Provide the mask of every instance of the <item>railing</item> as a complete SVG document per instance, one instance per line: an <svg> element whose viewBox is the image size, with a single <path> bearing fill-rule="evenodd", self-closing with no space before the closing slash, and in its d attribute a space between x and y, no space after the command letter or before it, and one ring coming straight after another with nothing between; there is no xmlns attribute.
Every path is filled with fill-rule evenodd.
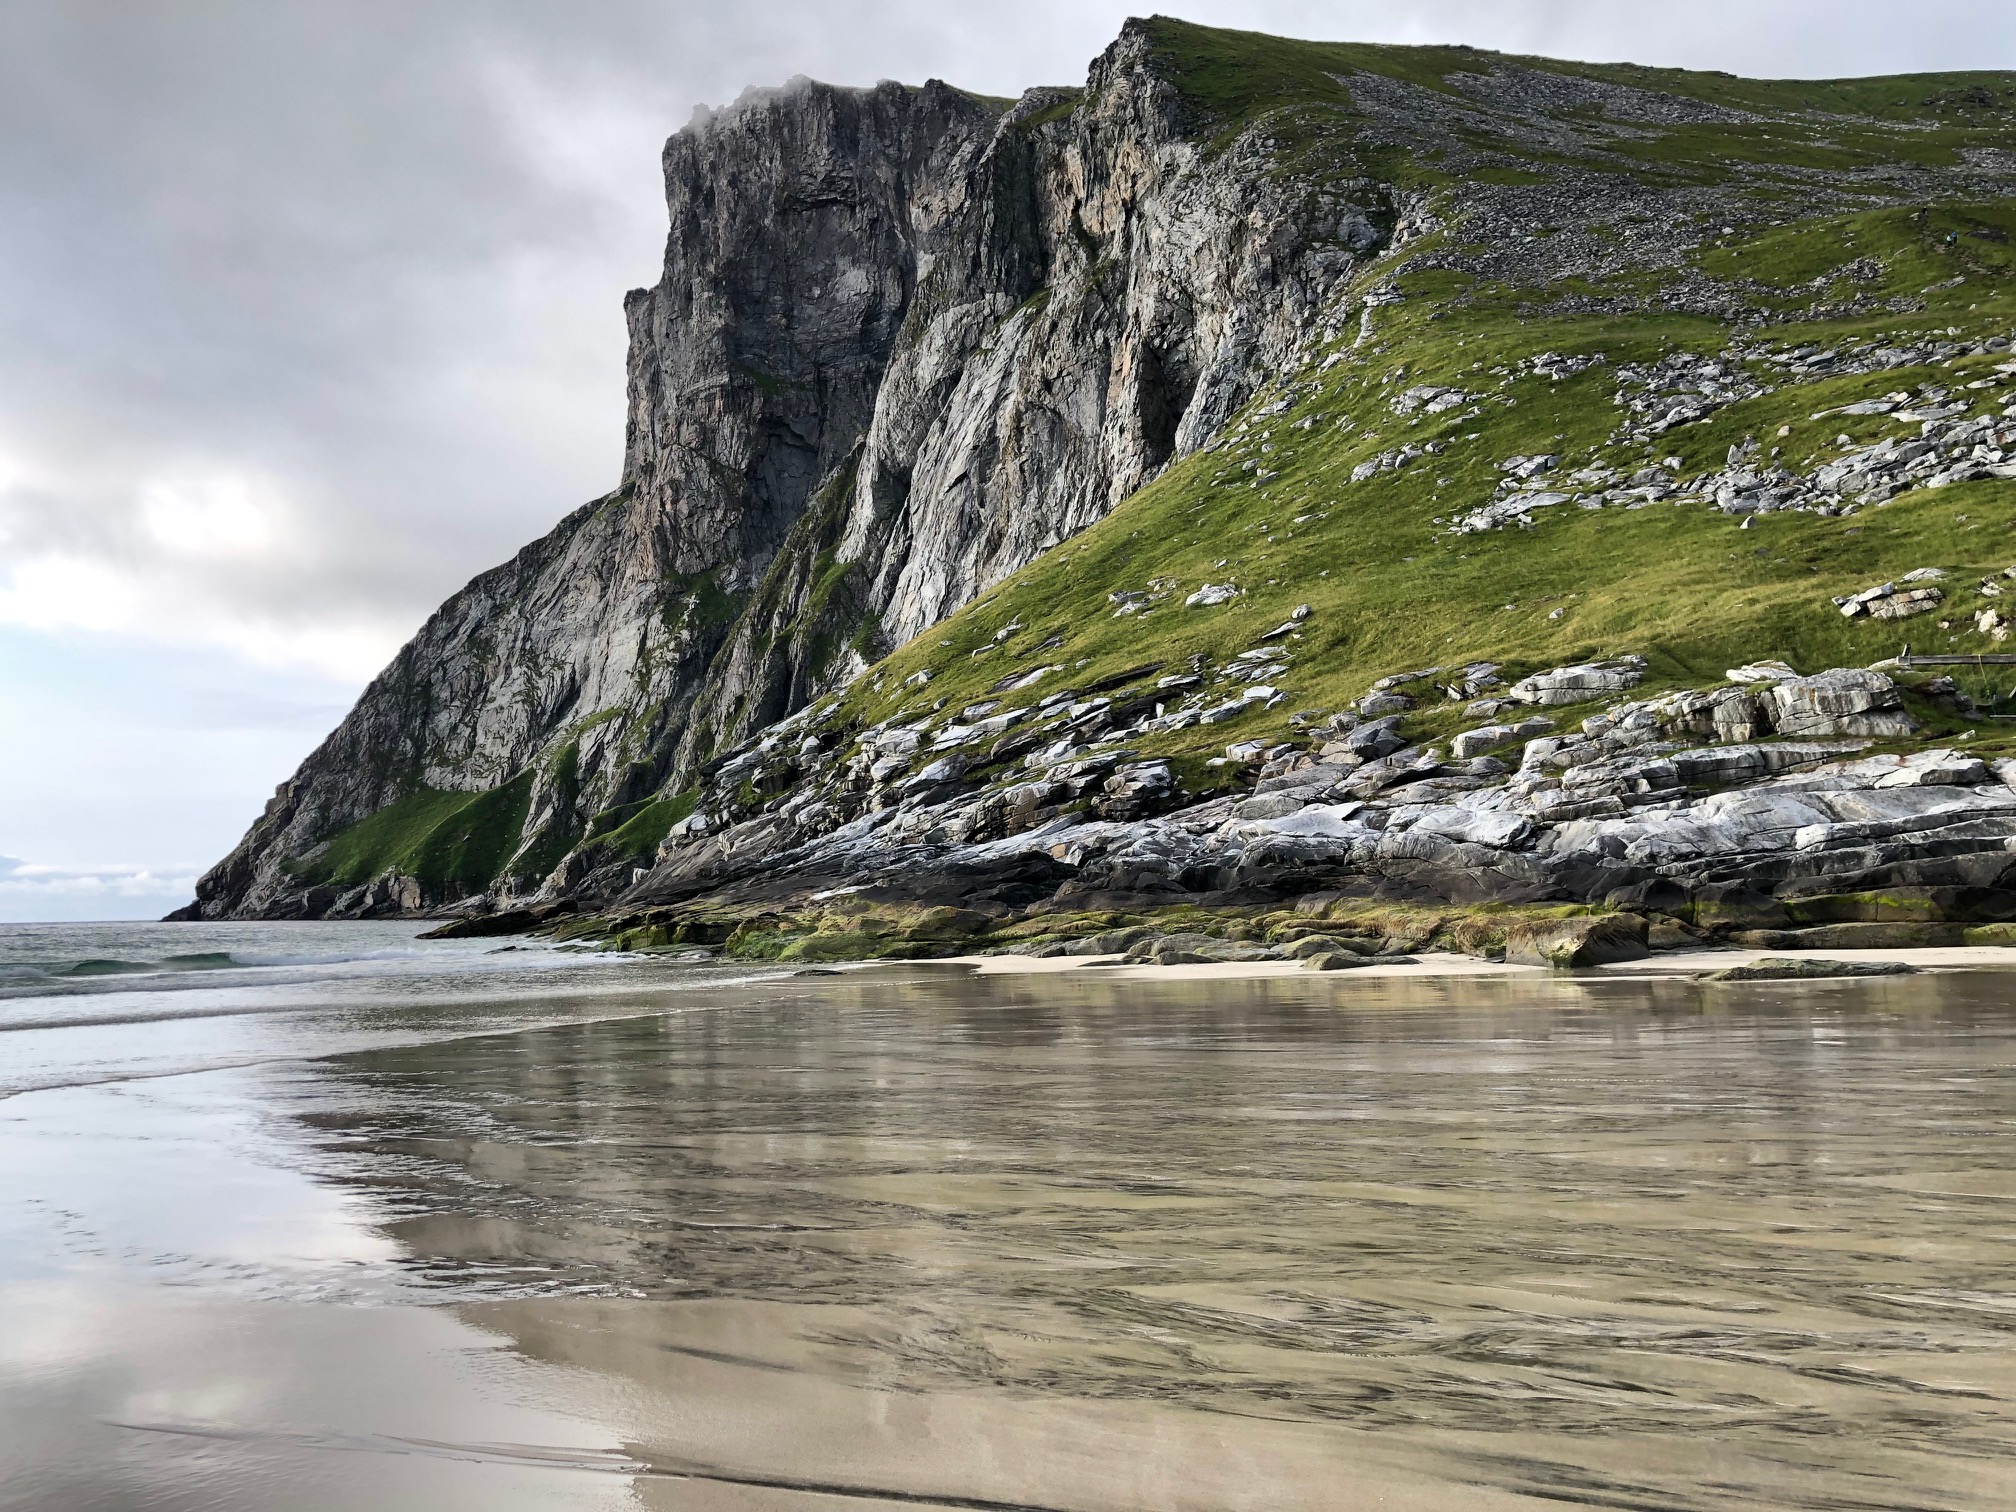
<svg viewBox="0 0 2016 1512"><path fill-rule="evenodd" d="M1900 668L1907 669L1917 666L2016 666L2016 654L1928 655L1914 655L1906 645L1897 659Z"/></svg>
<svg viewBox="0 0 2016 1512"><path fill-rule="evenodd" d="M1914 656L1907 644L1896 659L1900 668L1906 670L1919 666L1966 666L1971 667L2016 666L2016 654L1928 655ZM1999 721L2016 721L2016 714L1990 714L1982 717Z"/></svg>

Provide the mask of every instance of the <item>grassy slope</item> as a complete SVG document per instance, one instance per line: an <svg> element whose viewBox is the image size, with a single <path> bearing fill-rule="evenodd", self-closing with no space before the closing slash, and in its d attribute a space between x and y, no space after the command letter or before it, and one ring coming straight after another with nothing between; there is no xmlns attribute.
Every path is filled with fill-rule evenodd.
<svg viewBox="0 0 2016 1512"><path fill-rule="evenodd" d="M1809 419L1814 410L1932 381L1956 386L1994 367L1996 358L1780 389L1663 436L1655 452L1616 444L1615 365L1682 349L1718 354L1732 333L1717 321L1669 314L1534 317L1557 290L1486 286L1449 271L1406 272L1422 245L1366 274L1366 286L1398 273L1409 302L1379 311L1376 339L1327 371L1291 374L1298 403L1260 425L1277 478L1254 487L1222 451L1190 457L1089 529L898 652L846 696L859 718L875 720L921 703L903 679L929 668L929 701L976 702L1009 670L1058 662L1069 668L1009 704L1149 660L1233 656L1303 603L1314 607L1279 709L1144 742L1143 749L1181 755L1283 730L1289 709L1337 709L1382 675L1438 663L1501 660L1514 672L1630 650L1652 658L1648 687L1715 682L1723 668L1771 654L1807 671L1893 656L1906 638L1920 651L1988 649L1971 628L1968 580L2016 563L2016 482L1984 482L1913 494L1846 520L1791 513L1760 517L1751 528L1699 504L1547 512L1534 529L1451 537L1432 522L1486 502L1506 456L1546 451L1635 470L1653 455L1680 457L1685 477L1722 465L1729 444L1753 436L1783 447L1790 463L1837 454L1834 437L1886 434L1881 417ZM1768 326L1761 334L1774 348L1959 329L1976 338L2016 324L2016 255L2016 206L2006 204L1841 216L1709 245L1693 260L1703 273L1751 281L1756 306L1789 308L1814 296L1791 288L1859 256L1885 259L1879 294L1923 297L1924 313ZM2016 142L2008 109L1944 103L1977 88L2016 102L2016 80L2004 75L1775 84L1647 69L1530 62L1536 66L1764 110L1855 109L1912 124L1905 130L1801 118L1742 132L1687 127L1636 148L1662 175L1719 179L1767 157L1799 163L1826 137L1843 156L1951 158L1959 146ZM1293 138L1298 103L1341 96L1330 72L1366 68L1441 88L1443 72L1482 66L1467 50L1318 46L1169 25L1164 32L1187 94L1231 135L1262 116L1276 139ZM1928 564L1949 568L1955 629L1842 620L1829 599ZM1393 415L1386 399L1419 382L1482 388L1493 396L1476 420ZM1612 364L1558 384L1532 377L1493 390L1488 370L1543 351L1606 353ZM1352 485L1352 466L1408 441L1446 440L1447 453ZM1106 594L1173 578L1177 596L1144 616L1114 618ZM1204 582L1230 581L1246 592L1222 608L1184 610L1180 597ZM1424 735L1461 726L1454 707L1416 721ZM1002 649L974 656L1002 627L1023 626ZM1921 294L1963 273L1965 285Z"/></svg>
<svg viewBox="0 0 2016 1512"><path fill-rule="evenodd" d="M296 869L305 880L339 886L354 886L390 872L417 877L425 882L476 893L488 885L518 845L530 798L532 774L529 770L498 788L476 794L421 788L335 836L319 854Z"/></svg>

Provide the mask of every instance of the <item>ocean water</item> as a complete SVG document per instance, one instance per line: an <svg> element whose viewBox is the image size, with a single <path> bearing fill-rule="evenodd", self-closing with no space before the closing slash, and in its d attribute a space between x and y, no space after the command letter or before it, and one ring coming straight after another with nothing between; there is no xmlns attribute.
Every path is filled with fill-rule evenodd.
<svg viewBox="0 0 2016 1512"><path fill-rule="evenodd" d="M662 991L669 977L663 965L522 941L425 941L415 938L427 925L407 922L0 925L0 1095L93 1082L181 1073L638 1010L637 990Z"/></svg>
<svg viewBox="0 0 2016 1512"><path fill-rule="evenodd" d="M122 926L0 929L0 1507L31 1509L981 1508L990 1509L2005 1508L2016 1494L2016 976L1986 971L1847 983L1722 986L1628 977L1131 983L1098 974L986 979L927 965L822 975L415 940L409 925Z"/></svg>

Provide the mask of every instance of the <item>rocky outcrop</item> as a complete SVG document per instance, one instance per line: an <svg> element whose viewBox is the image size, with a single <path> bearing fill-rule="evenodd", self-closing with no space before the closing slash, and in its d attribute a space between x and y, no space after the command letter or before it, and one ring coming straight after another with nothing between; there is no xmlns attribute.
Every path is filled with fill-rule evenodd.
<svg viewBox="0 0 2016 1512"><path fill-rule="evenodd" d="M1144 27L1131 26L1094 66L1081 101L1057 90L1034 90L1005 115L973 166L943 250L923 273L855 456L773 570L756 609L739 623L678 745L682 772L722 742L757 730L934 624L1049 548L1098 520L1168 464L1206 443L1303 342L1348 275L1385 244L1395 214L1390 190L1368 181L1344 195L1274 171L1263 138L1212 155L1189 128Z"/></svg>
<svg viewBox="0 0 2016 1512"><path fill-rule="evenodd" d="M1495 755L1462 756L1406 742L1402 717L1339 716L1278 747L1228 747L1227 763L1247 775L1216 795L1184 795L1166 762L1135 760L1128 744L1184 715L1164 700L1053 694L985 736L956 711L849 732L807 712L735 755L703 800L707 822L669 839L615 911L775 907L839 892L1023 912L1289 901L1328 896L1455 903L1592 904L1683 919L1685 930L1815 928L1861 917L1841 900L1902 888L1952 893L1928 918L2016 919L2016 761L1993 764L1946 747L1863 755L1872 741L1915 728L1897 686L1883 671L1842 669L1802 678L1780 663L1735 668L1728 684L1602 706L1565 734L1550 719L1493 731ZM1552 919L1507 947L1555 966L1628 959L1646 946L1643 924L1591 919ZM1629 657L1536 673L1518 683L1532 695L1580 687L1591 703L1640 678L1643 661ZM732 794L748 785L792 795L750 813ZM1201 705L1214 695L1200 685L1184 696Z"/></svg>
<svg viewBox="0 0 2016 1512"><path fill-rule="evenodd" d="M1278 900L1323 893L1420 900L1639 904L1720 898L1733 890L1791 899L1900 887L1986 890L2016 907L2016 794L2003 773L1949 751L1844 759L1839 745L1712 747L1564 771L1557 785L1423 756L1370 800L1343 797L1351 784L1311 767L1313 783L1264 808L1228 796L1143 820L1097 818L1098 771L1039 773L1020 833L997 834L1009 815L983 792L925 793L806 838L787 815L734 823L700 841L669 841L663 861L624 901L632 908L700 899L803 897L835 886L1008 904L1088 907ZM1532 948L1575 956L1583 942L1548 939ZM1075 797L1094 796L1094 813L1065 813ZM1744 785L1716 791L1734 773Z"/></svg>
<svg viewBox="0 0 2016 1512"><path fill-rule="evenodd" d="M932 270L863 451L861 475L840 548L841 559L873 563L870 596L892 641L907 640L1050 546L1099 518L1168 463L1207 442L1307 337L1312 320L1349 272L1384 243L1394 212L1390 191L1371 182L1319 194L1309 182L1272 172L1271 149L1256 137L1214 156L1186 128L1177 90L1157 69L1148 31L1132 26L1092 70L1083 104L1064 119L1034 124L1049 106L1039 94L1012 111L979 167L971 229Z"/></svg>

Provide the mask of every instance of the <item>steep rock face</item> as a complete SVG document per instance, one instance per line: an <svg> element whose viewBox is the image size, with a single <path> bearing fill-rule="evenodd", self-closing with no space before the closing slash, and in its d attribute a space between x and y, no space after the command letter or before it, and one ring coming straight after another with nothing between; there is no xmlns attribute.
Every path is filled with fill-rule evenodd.
<svg viewBox="0 0 2016 1512"><path fill-rule="evenodd" d="M198 884L199 916L295 914L368 906L363 886L314 886L321 842L418 790L481 792L531 768L532 793L502 876L510 889L531 890L597 811L647 795L666 774L675 733L747 593L827 472L848 456L868 424L878 383L917 282L959 205L971 162L990 135L999 107L940 85L847 90L800 82L699 120L668 142L664 166L671 220L663 279L629 297L631 410L623 487L577 512L508 565L478 577L435 614L335 732L281 789L240 846ZM448 883L489 880L425 878L433 902Z"/></svg>
<svg viewBox="0 0 2016 1512"><path fill-rule="evenodd" d="M582 677L625 682L633 673L630 658L569 667L548 664L540 651L565 637L584 638L622 603L614 573L621 570L624 500L617 497L581 508L511 561L476 578L439 609L366 691L353 711L274 796L239 846L201 880L190 916L296 916L326 913L337 895L300 878L287 862L314 854L318 843L420 787L475 792L504 782L566 712L597 693Z"/></svg>
<svg viewBox="0 0 2016 1512"><path fill-rule="evenodd" d="M717 586L730 593L753 587L817 485L845 460L868 426L883 373L922 269L929 266L963 204L969 165L995 125L995 107L934 82L917 91L890 83L861 93L802 82L755 96L672 137L664 153L664 171L671 226L664 276L654 288L628 296L630 415L624 477L651 513L671 572L718 571Z"/></svg>
<svg viewBox="0 0 2016 1512"><path fill-rule="evenodd" d="M945 249L922 275L856 458L819 509L807 513L717 667L680 744L682 776L715 748L741 740L948 615L1049 548L1098 520L1167 465L1205 443L1301 345L1345 278L1387 243L1398 214L1390 189L1373 181L1319 184L1275 171L1269 142L1249 137L1214 155L1195 134L1142 26L1131 26L1095 64L1081 99L1059 90L1031 90L1004 119L976 164Z"/></svg>
<svg viewBox="0 0 2016 1512"><path fill-rule="evenodd" d="M1065 537L1094 522L1168 464L1208 440L1305 338L1318 307L1362 257L1382 245L1393 210L1380 185L1355 184L1349 197L1271 172L1266 148L1253 142L1213 157L1184 131L1179 95L1155 70L1148 33L1133 28L1094 66L1083 107L1052 127L1024 127L1043 107L1028 100L997 136L982 164L971 236L958 239L931 273L894 361L866 445L840 557L874 564L871 597L892 642L911 638Z"/></svg>
<svg viewBox="0 0 2016 1512"><path fill-rule="evenodd" d="M331 872L326 842L401 798L529 784L496 890L568 889L599 870L623 877L634 854L593 831L594 818L681 788L713 753L793 711L1104 514L1170 462L1201 445L1289 357L1343 277L1385 241L1395 214L1379 184L1313 186L1270 171L1264 139L1213 152L1191 135L1145 28L1133 24L1094 66L1085 94L1038 89L1009 110L938 84L853 91L799 81L702 118L667 142L664 165L670 223L664 277L629 297L629 418L623 486L446 603L197 891L200 916L347 913L384 906L359 869L400 869L396 845ZM430 904L493 879L422 875Z"/></svg>

